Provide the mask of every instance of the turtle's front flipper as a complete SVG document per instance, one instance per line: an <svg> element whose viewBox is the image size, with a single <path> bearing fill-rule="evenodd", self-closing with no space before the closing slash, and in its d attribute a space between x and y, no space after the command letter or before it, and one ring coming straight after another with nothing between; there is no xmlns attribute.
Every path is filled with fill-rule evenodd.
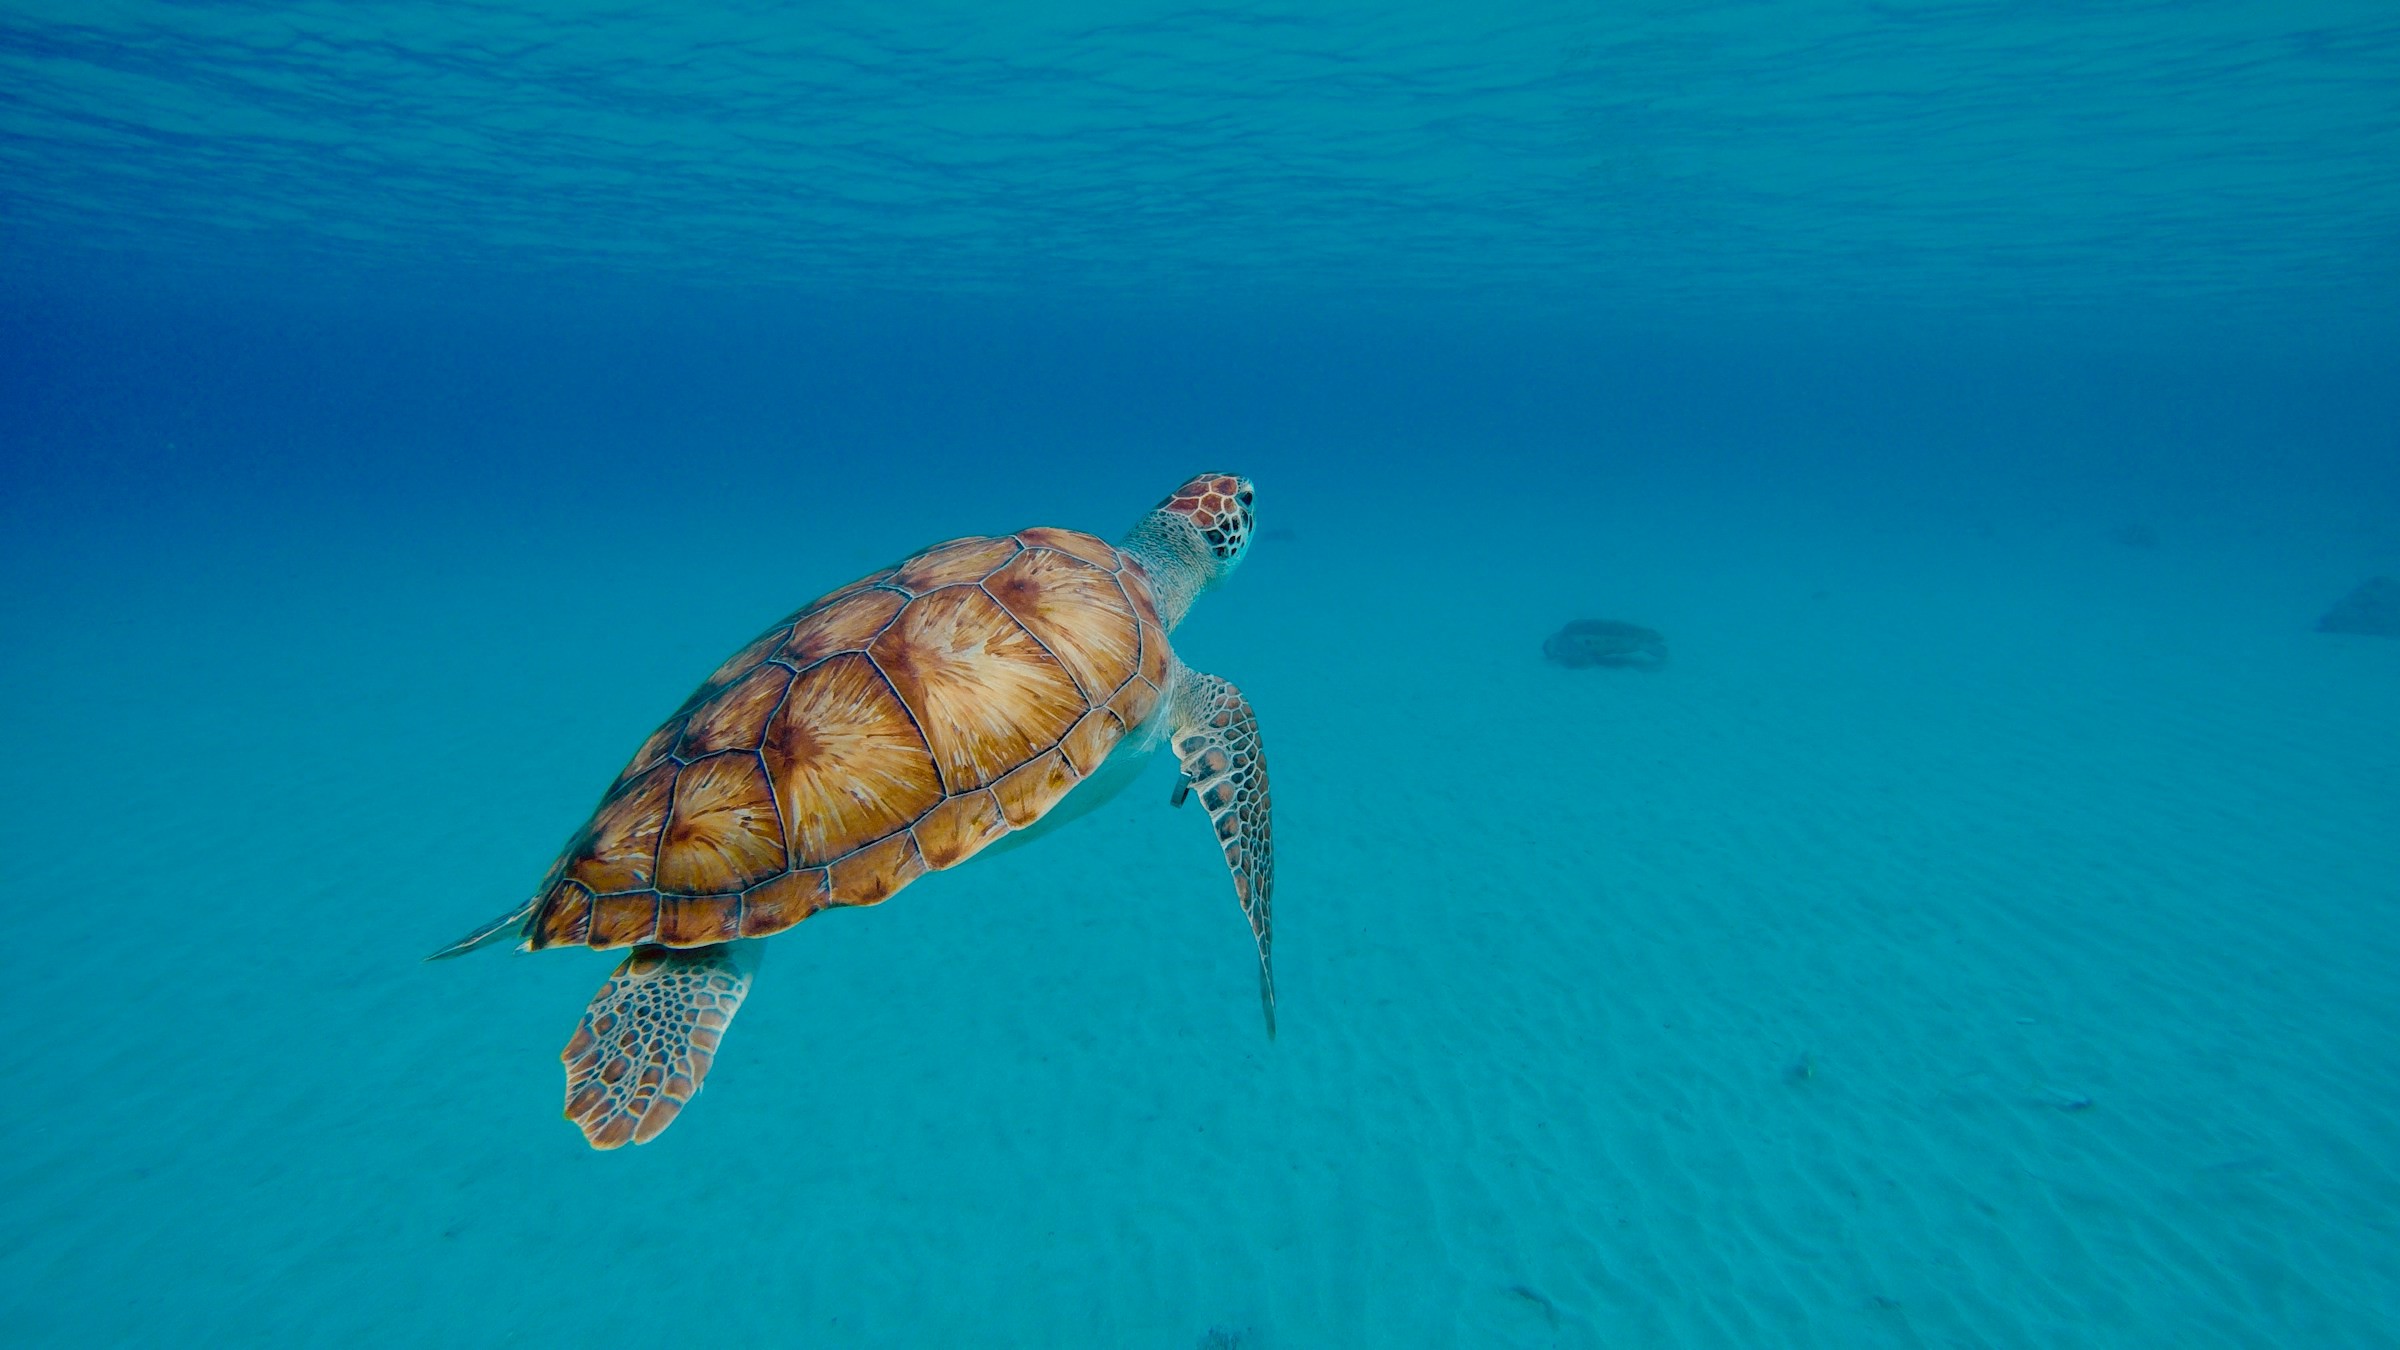
<svg viewBox="0 0 2400 1350"><path fill-rule="evenodd" d="M750 940L682 950L647 945L635 948L589 1005L576 1033L562 1053L567 1078L565 1115L580 1126L593 1148L606 1149L647 1142L664 1130L702 1085L724 1030L742 1003L758 964L759 941Z"/></svg>
<svg viewBox="0 0 2400 1350"><path fill-rule="evenodd" d="M1271 959L1271 901L1273 865L1268 777L1256 720L1249 704L1236 687L1221 678L1183 671L1173 692L1170 740L1183 770L1172 799L1178 807L1194 791L1208 809L1233 878L1238 899L1254 933L1259 955L1262 1005L1270 1039L1275 1033L1275 1003Z"/></svg>

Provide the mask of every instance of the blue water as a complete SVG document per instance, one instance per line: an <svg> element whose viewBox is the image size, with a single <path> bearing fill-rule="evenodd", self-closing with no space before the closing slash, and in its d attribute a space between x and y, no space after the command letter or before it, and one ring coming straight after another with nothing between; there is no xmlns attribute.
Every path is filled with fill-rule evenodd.
<svg viewBox="0 0 2400 1350"><path fill-rule="evenodd" d="M0 8L0 723L19 756L0 797L17 957L0 991L28 1094L0 1125L0 1325L14 1344L1353 1346L2399 1346L2400 640L2314 631L2319 614L2400 559L2400 21L2378 4L1323 6L264 5L22 0ZM1278 1038L1261 1035L1244 929L1212 841L1162 765L1071 830L779 935L702 1096L653 1144L596 1154L560 1119L557 1051L612 959L589 952L418 958L521 899L644 734L729 652L794 605L938 538L1053 523L1113 536L1194 471L1251 475L1266 536L1174 637L1183 661L1240 683L1264 727L1276 797ZM1576 617L1656 627L1673 655L1661 671L1560 669L1542 639Z"/></svg>

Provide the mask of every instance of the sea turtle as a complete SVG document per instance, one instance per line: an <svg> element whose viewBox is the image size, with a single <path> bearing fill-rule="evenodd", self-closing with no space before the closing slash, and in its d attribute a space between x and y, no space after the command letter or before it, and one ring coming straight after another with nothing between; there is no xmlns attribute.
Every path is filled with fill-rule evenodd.
<svg viewBox="0 0 2400 1350"><path fill-rule="evenodd" d="M826 595L779 622L721 666L640 748L525 904L428 958L442 959L508 940L524 951L566 946L633 950L592 1000L565 1051L567 1114L597 1149L654 1139L697 1093L757 968L759 941L829 907L879 904L928 870L953 867L1008 833L1081 815L1137 775L1142 751L1170 745L1181 763L1174 804L1196 793L1208 810L1256 945L1267 1032L1274 1035L1270 902L1273 875L1267 774L1252 708L1231 682L1184 668L1166 641L1195 598L1234 571L1255 531L1251 482L1213 472L1186 481L1114 546L1090 534L1052 527L947 541ZM1050 815L1071 791L1076 805Z"/></svg>

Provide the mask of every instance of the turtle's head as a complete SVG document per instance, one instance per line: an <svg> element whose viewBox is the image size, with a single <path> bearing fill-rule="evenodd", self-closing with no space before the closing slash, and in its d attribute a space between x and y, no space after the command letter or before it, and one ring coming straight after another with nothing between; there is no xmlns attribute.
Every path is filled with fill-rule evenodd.
<svg viewBox="0 0 2400 1350"><path fill-rule="evenodd" d="M1185 482L1135 525L1122 545L1141 564L1157 590L1161 618L1172 629L1197 594L1222 582L1239 565L1255 532L1254 489L1249 479L1228 473L1204 473Z"/></svg>
<svg viewBox="0 0 2400 1350"><path fill-rule="evenodd" d="M1254 488L1249 479L1235 474L1203 473L1186 482L1158 506L1158 511L1179 516L1195 530L1214 565L1213 583L1230 574L1240 562L1255 531Z"/></svg>

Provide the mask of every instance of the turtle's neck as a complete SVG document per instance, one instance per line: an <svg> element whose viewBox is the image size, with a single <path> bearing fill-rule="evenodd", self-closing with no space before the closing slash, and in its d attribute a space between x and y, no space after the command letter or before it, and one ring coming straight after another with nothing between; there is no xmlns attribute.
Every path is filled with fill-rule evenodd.
<svg viewBox="0 0 2400 1350"><path fill-rule="evenodd" d="M1179 625L1194 599L1208 587L1215 570L1207 547L1186 519L1174 513L1162 510L1149 513L1131 529L1117 547L1141 565L1150 580L1162 624L1170 633Z"/></svg>

